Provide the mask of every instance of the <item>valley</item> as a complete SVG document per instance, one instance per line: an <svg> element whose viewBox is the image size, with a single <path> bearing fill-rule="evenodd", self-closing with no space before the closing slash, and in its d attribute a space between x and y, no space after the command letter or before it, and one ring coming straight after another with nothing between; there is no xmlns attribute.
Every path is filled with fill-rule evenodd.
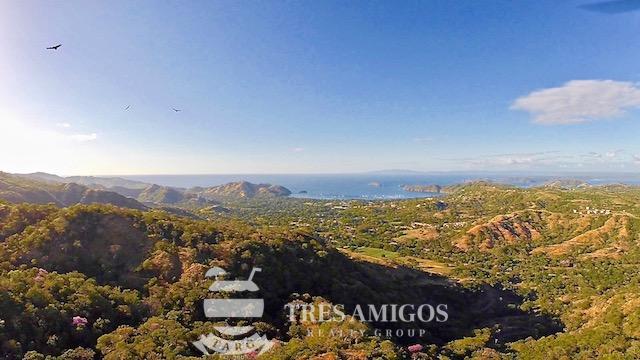
<svg viewBox="0 0 640 360"><path fill-rule="evenodd" d="M109 359L121 359L124 351L145 359L162 354L165 359L196 355L194 348L184 345L191 335L210 326L198 309L206 293L204 270L218 265L239 276L254 265L263 268L268 284L261 284L267 308L262 327L282 344L260 358L286 359L294 347L297 359L352 358L515 359L562 358L566 356L593 358L609 353L634 354L639 350L640 303L634 300L640 288L640 205L640 189L632 186L595 186L572 188L550 185L525 189L484 182L449 187L444 197L385 201L351 200L337 201L288 198L280 186L237 183L191 192L151 185L126 188L138 201L120 194L90 198L70 194L94 191L111 194L111 189L87 190L87 185L62 184L3 175L0 211L0 270L6 275L0 286L3 290L2 354L6 358L38 358L35 354L90 353ZM426 330L423 338L381 337L375 328L389 329L390 324L362 323L365 339L325 338L320 342L284 320L281 306L290 300L343 304L348 308L361 303L448 303L451 318L444 324L403 324ZM92 327L70 328L64 324L73 313L84 316ZM112 299L105 303L95 298L79 303L79 291L96 291ZM43 321L56 321L59 325L36 331L26 331ZM423 346L422 353L409 355L406 346L417 343ZM160 339L167 343L145 348L140 344ZM174 333L158 337L158 326ZM116 301L126 301L126 309ZM299 324L311 328L319 324Z"/></svg>

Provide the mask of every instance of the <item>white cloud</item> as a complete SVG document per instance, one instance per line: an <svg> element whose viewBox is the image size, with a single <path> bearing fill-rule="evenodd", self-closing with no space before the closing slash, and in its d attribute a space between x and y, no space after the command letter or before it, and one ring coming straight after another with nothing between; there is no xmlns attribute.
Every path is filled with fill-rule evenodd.
<svg viewBox="0 0 640 360"><path fill-rule="evenodd" d="M593 120L613 118L624 114L626 109L636 108L640 107L640 88L633 83L608 80L575 80L565 83L562 87L550 88L536 91L515 100L510 109L527 111L531 114L535 123L544 124L573 124Z"/></svg>
<svg viewBox="0 0 640 360"><path fill-rule="evenodd" d="M97 135L96 133L93 133L89 134L75 134L69 135L69 138L76 141L82 142L91 141L97 139Z"/></svg>
<svg viewBox="0 0 640 360"><path fill-rule="evenodd" d="M616 160L620 159L620 155L624 153L624 149L618 149L616 150L609 151L602 153L592 151L585 154L581 155L582 158L590 160L605 161L609 161Z"/></svg>
<svg viewBox="0 0 640 360"><path fill-rule="evenodd" d="M602 159L603 157L603 155L602 154L597 152L591 151L591 152L581 155L583 158L592 159Z"/></svg>
<svg viewBox="0 0 640 360"><path fill-rule="evenodd" d="M66 128L70 128L71 126L71 124L66 122L61 122L63 123L56 123L56 126L59 127Z"/></svg>
<svg viewBox="0 0 640 360"><path fill-rule="evenodd" d="M530 166L544 164L550 164L562 159L566 159L566 156L561 154L557 151L547 151L543 152L519 153L511 153L488 155L459 159L449 159L452 160L458 161L475 166L487 167L506 166L510 167L515 166Z"/></svg>
<svg viewBox="0 0 640 360"><path fill-rule="evenodd" d="M305 149L302 147L294 147L296 148L292 148L291 151L293 152L300 153L298 152L303 152Z"/></svg>
<svg viewBox="0 0 640 360"><path fill-rule="evenodd" d="M617 149L619 150L610 151L605 153L605 156L610 159L612 159L617 158L620 154L624 152L624 150L622 149Z"/></svg>
<svg viewBox="0 0 640 360"><path fill-rule="evenodd" d="M597 152L593 151L581 154L573 154L556 151L535 152L527 153L510 153L487 155L482 155L468 158L448 159L443 160L455 161L467 165L468 168L489 170L490 169L498 170L515 169L521 170L567 168L580 168L587 167L591 169L614 169L626 166L632 164L640 165L640 155L629 154L625 155L625 150L620 149L606 152Z"/></svg>

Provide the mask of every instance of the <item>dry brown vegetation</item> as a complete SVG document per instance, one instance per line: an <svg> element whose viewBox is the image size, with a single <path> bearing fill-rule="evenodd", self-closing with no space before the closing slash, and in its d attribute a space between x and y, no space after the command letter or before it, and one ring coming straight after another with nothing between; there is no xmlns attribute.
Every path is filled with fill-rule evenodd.
<svg viewBox="0 0 640 360"><path fill-rule="evenodd" d="M629 217L622 215L614 215L607 220L603 225L595 229L587 231L561 243L537 248L533 250L533 253L542 253L551 256L560 256L568 254L574 249L578 247L597 246L602 246L612 240L619 244L629 240ZM620 245L615 245L618 247L609 247L596 250L590 255L598 257L615 254L617 249L621 249Z"/></svg>

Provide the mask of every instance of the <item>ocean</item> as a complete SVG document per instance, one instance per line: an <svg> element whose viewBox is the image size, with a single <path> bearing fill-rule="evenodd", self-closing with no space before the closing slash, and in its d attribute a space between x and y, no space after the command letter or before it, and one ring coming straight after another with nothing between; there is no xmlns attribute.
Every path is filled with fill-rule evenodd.
<svg viewBox="0 0 640 360"><path fill-rule="evenodd" d="M439 194L429 193L409 192L402 189L402 185L430 185L435 184L443 186L477 180L487 180L524 187L536 186L553 179L579 179L595 185L615 183L640 184L640 174L621 174L575 175L565 174L561 176L543 175L494 174L478 173L401 174L373 173L358 174L264 174L210 175L150 175L120 176L124 178L167 186L183 188L214 186L237 181L248 181L254 183L265 183L281 185L292 191L292 196L300 198L329 199L361 199L365 200L382 199L403 199L435 196Z"/></svg>

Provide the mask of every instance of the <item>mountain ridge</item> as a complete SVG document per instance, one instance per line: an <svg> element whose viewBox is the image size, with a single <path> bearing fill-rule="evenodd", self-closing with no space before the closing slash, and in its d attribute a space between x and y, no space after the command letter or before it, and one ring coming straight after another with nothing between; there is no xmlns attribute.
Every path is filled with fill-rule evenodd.
<svg viewBox="0 0 640 360"><path fill-rule="evenodd" d="M147 208L136 200L122 195L115 192L97 189L92 189L86 186L74 183L61 183L44 182L0 172L0 199L13 203L22 203L45 204L52 203L58 206L68 206L78 204L89 204L93 203L108 204L128 208L142 210Z"/></svg>
<svg viewBox="0 0 640 360"><path fill-rule="evenodd" d="M290 190L280 185L264 184L255 184L245 181L239 181L211 187L204 188L198 193L207 198L214 199L227 198L231 197L244 198L267 197L285 197L291 194ZM189 190L193 192L193 189Z"/></svg>

